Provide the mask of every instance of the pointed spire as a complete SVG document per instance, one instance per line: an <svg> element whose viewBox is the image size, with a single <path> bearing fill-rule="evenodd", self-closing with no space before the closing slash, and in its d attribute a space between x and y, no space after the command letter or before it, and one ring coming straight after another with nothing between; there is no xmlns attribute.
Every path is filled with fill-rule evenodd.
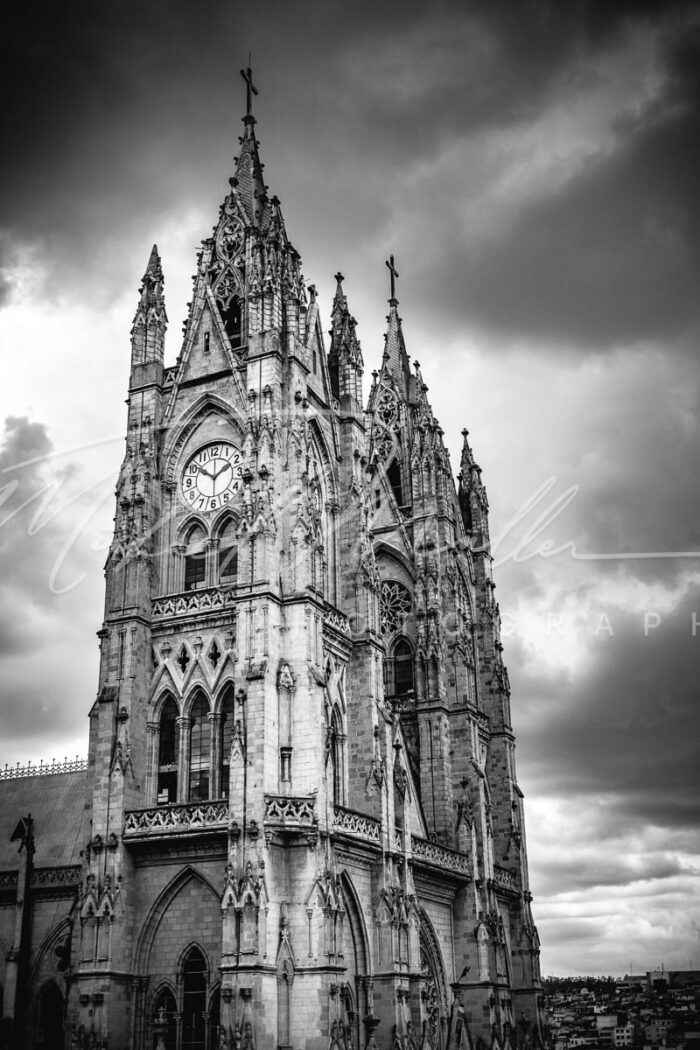
<svg viewBox="0 0 700 1050"><path fill-rule="evenodd" d="M458 499L465 530L474 536L477 546L488 546L489 539L488 530L488 501L485 488L481 479L481 469L475 459L468 440L468 429L462 429L463 441L460 465Z"/></svg>
<svg viewBox="0 0 700 1050"><path fill-rule="evenodd" d="M163 361L164 339L167 322L163 289L164 279L161 261L156 244L153 244L146 269L139 290L140 297L132 327L132 364L144 364L150 361Z"/></svg>
<svg viewBox="0 0 700 1050"><path fill-rule="evenodd" d="M252 113L252 95L259 93L252 81L252 71L249 64L246 70L241 70L241 75L246 83L246 114L242 119L245 131L240 139L241 148L236 164L235 174L229 181L232 188L236 193L249 221L254 225L258 225L262 208L267 199L267 190L263 178L263 165L260 160L258 152L259 143L256 139L254 129L256 121Z"/></svg>
<svg viewBox="0 0 700 1050"><path fill-rule="evenodd" d="M339 400L346 395L350 395L359 405L362 399L361 386L361 378L363 371L363 360L360 345L356 333L356 320L350 315L347 299L342 284L344 277L339 271L335 276L336 288L331 314L332 328L330 332L331 340L328 357L328 363L332 394Z"/></svg>
<svg viewBox="0 0 700 1050"><path fill-rule="evenodd" d="M408 395L409 385L411 377L409 359L406 349L396 299L391 299L390 304L390 312L387 316L388 327L385 337L385 345L383 359L383 370L387 370L399 385L400 389L404 396Z"/></svg>
<svg viewBox="0 0 700 1050"><path fill-rule="evenodd" d="M408 355L405 346L398 309L395 281L399 274L395 266L393 253L385 263L390 273L390 288L391 294L389 299L390 311L387 316L388 328L385 337L385 344L382 371L388 371L397 383L404 397L408 396L411 378Z"/></svg>

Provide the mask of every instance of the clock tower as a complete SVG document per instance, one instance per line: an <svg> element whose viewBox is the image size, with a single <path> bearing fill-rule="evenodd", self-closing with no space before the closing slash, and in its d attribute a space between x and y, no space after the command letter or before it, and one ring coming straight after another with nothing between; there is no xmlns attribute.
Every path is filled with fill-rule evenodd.
<svg viewBox="0 0 700 1050"><path fill-rule="evenodd" d="M212 235L202 242L180 351L174 364L164 365L166 317L161 260L154 245L142 282L132 329L126 448L117 483L115 529L107 561L99 686L90 717L86 842L77 919L73 926L68 1014L72 1045L138 1050L428 1048L467 1047L471 1036L505 1049L540 1040L538 941L530 910L522 808L491 572L485 490L466 439L459 492L419 368L410 366L398 310L394 259L382 366L363 405L363 356L339 273L326 348L319 304L287 232L279 201L264 184L251 106L255 88L246 70L248 104L233 175Z"/></svg>

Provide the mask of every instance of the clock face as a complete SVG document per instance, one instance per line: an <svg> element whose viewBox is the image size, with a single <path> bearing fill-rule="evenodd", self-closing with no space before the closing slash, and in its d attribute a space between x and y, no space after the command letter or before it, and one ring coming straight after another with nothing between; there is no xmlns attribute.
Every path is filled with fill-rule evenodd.
<svg viewBox="0 0 700 1050"><path fill-rule="evenodd" d="M205 512L214 511L226 505L239 490L241 483L241 473L240 452L232 443L210 443L199 449L189 460L182 475L181 490L185 502L196 510Z"/></svg>

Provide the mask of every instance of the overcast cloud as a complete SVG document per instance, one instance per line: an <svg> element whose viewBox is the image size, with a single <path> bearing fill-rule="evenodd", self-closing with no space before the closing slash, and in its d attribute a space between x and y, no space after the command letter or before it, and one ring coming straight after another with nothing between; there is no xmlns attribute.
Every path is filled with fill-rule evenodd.
<svg viewBox="0 0 700 1050"><path fill-rule="evenodd" d="M700 862L697 689L700 637L700 520L699 393L700 23L693 3L570 3L314 4L165 3L44 3L14 10L2 43L4 165L0 188L0 335L6 372L0 395L4 432L0 463L0 761L15 762L86 751L88 711L95 696L104 559L114 514L111 495L123 446L130 327L140 278L154 240L163 256L169 317L168 357L174 360L198 244L214 223L237 148L244 94L238 71L252 50L259 135L270 190L280 196L289 232L329 319L334 272L342 270L369 372L380 363L387 293L384 259L394 252L407 348L418 359L457 466L463 425L467 427L488 488L516 730L520 781L525 793L531 876L546 973L685 967L698 954Z"/></svg>

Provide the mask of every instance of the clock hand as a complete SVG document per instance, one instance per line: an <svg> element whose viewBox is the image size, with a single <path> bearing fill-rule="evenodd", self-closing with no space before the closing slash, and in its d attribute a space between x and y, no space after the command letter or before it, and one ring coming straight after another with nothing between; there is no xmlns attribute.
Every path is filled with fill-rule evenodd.
<svg viewBox="0 0 700 1050"><path fill-rule="evenodd" d="M195 464L199 472L202 473L208 477L213 480L216 475L213 475L207 470L202 466L198 464Z"/></svg>
<svg viewBox="0 0 700 1050"><path fill-rule="evenodd" d="M223 473L226 469L231 468L231 464L228 462L226 462L223 467L214 474L213 477L214 481L221 473Z"/></svg>

